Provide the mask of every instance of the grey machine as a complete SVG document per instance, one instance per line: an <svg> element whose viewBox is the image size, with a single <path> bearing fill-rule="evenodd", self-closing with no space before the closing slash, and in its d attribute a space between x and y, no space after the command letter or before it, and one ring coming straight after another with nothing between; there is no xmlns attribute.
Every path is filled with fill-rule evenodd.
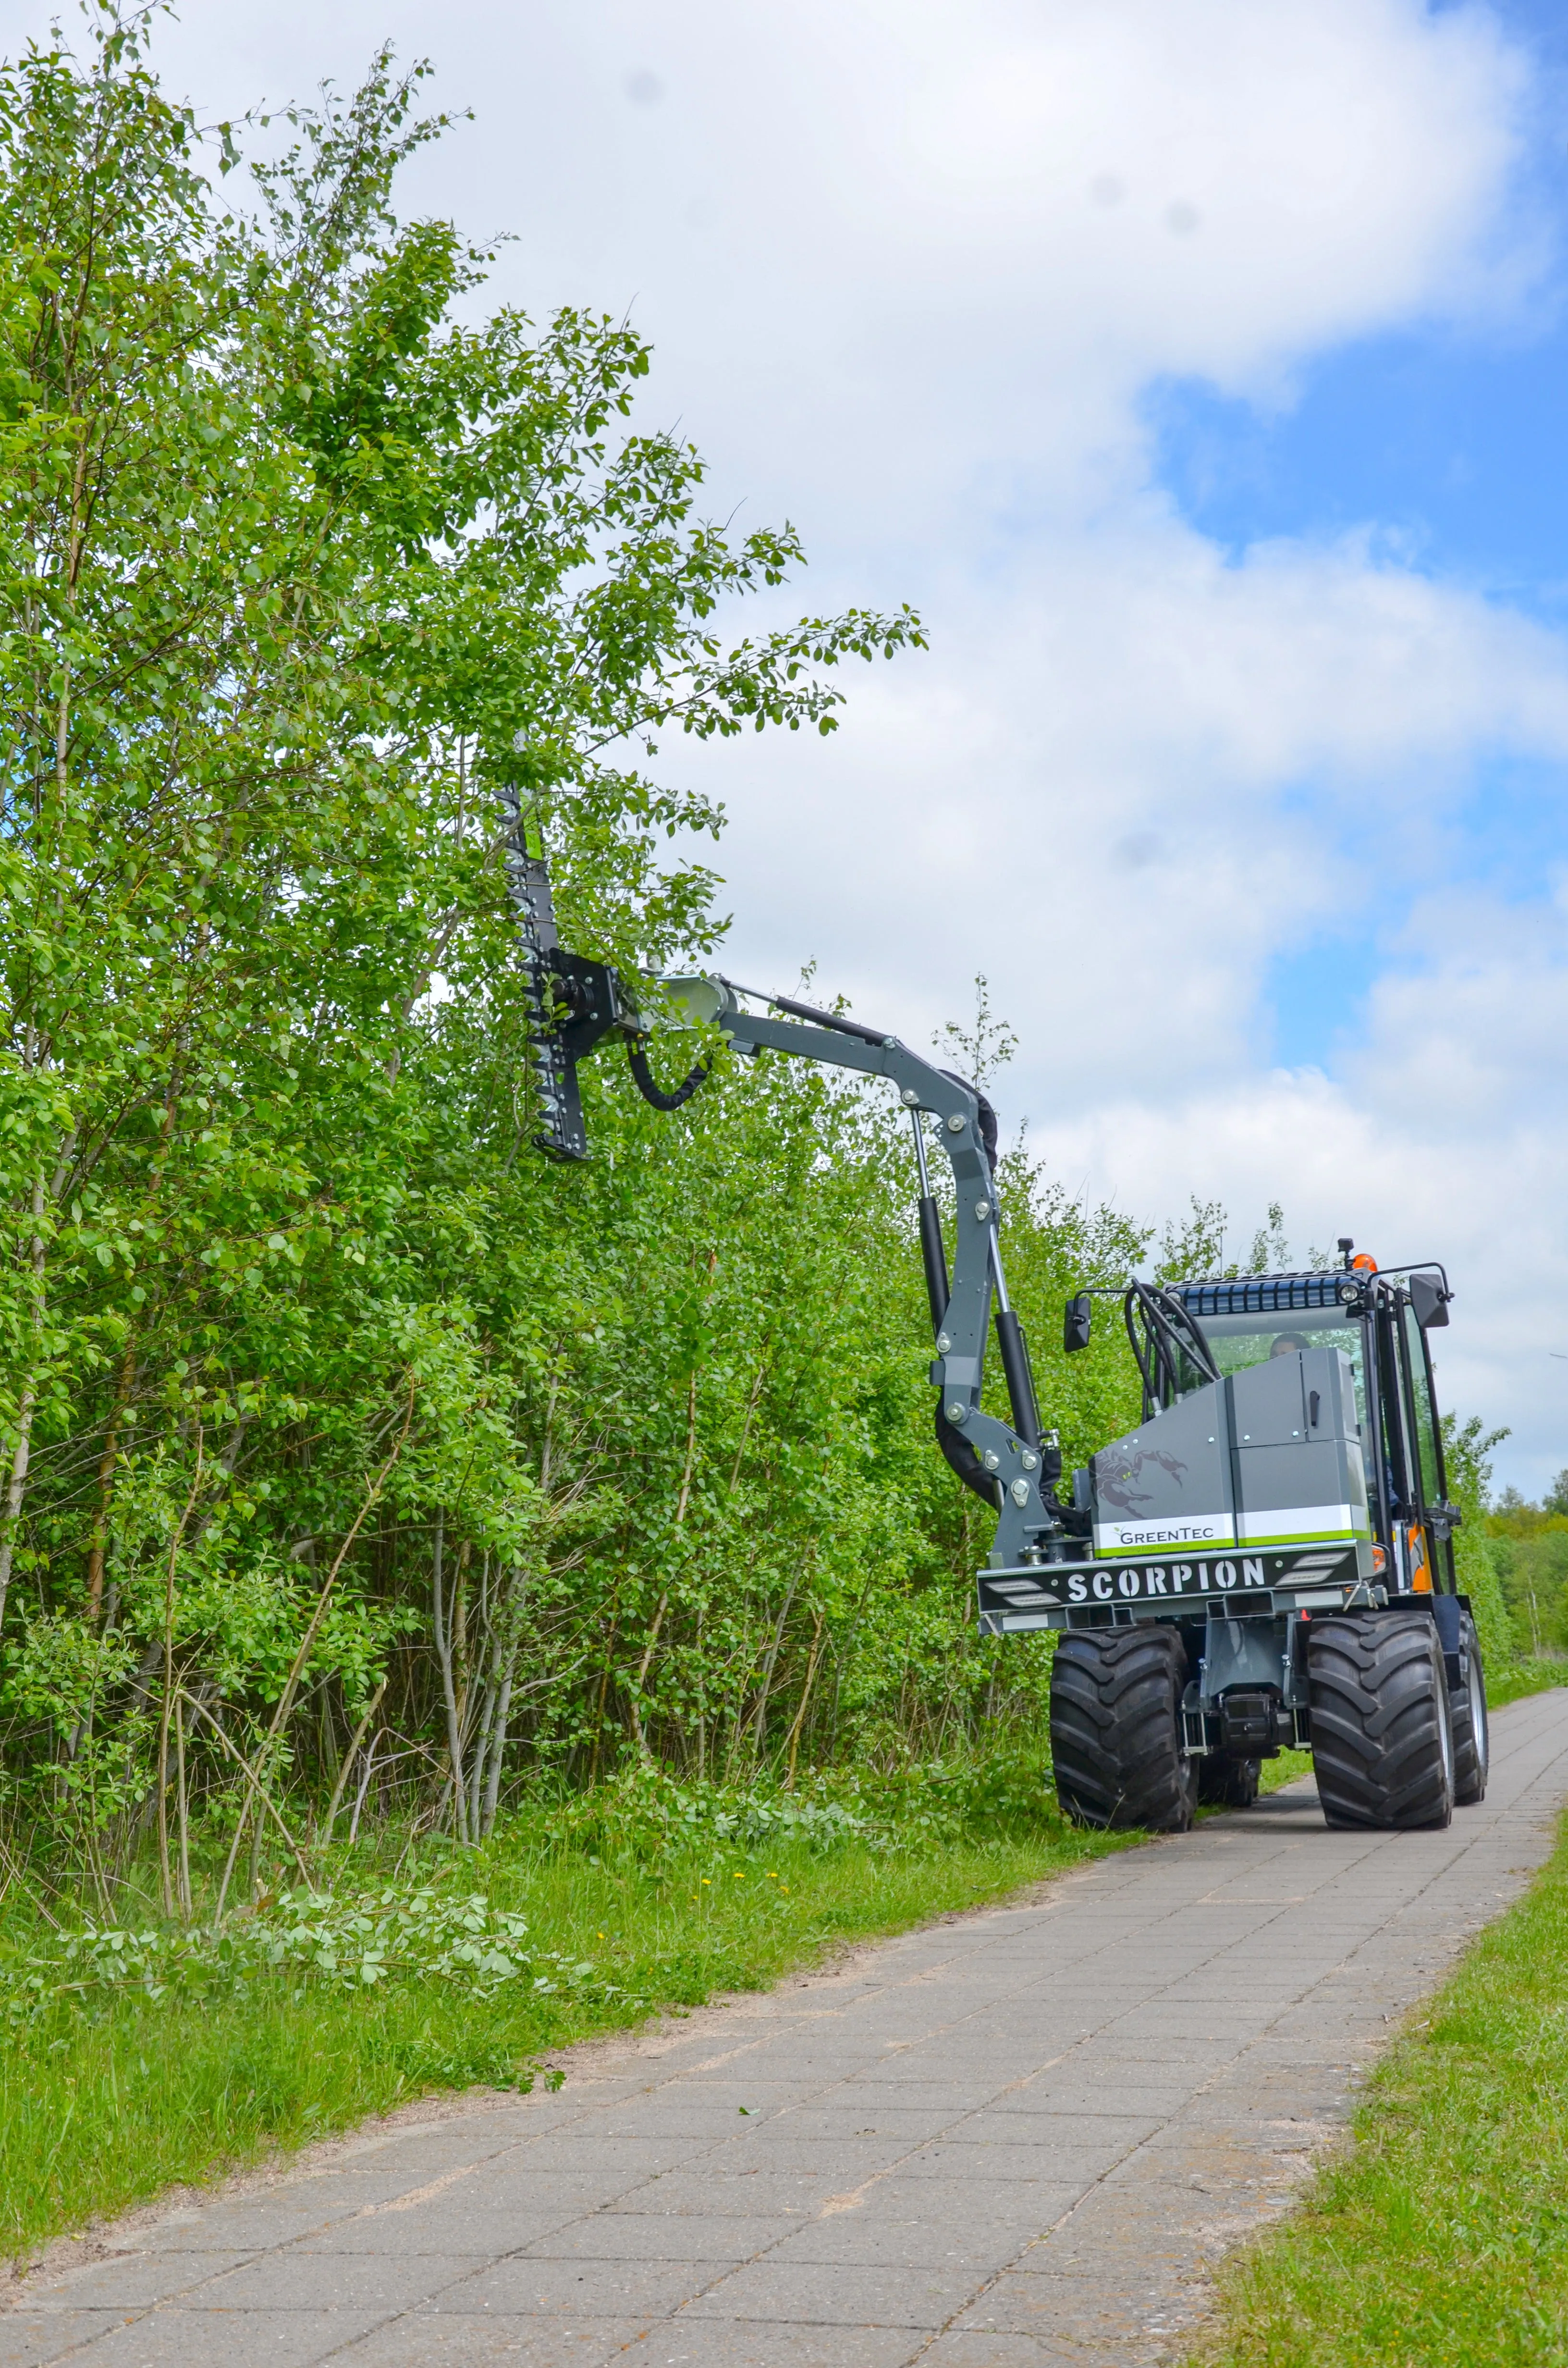
<svg viewBox="0 0 1568 2368"><path fill-rule="evenodd" d="M1336 1270L1125 1287L1116 1295L1142 1380L1142 1421L1064 1480L1057 1433L1041 1428L1025 1335L1007 1296L998 1244L995 1115L979 1088L882 1032L784 996L761 996L706 973L657 981L660 1005L722 1032L738 1054L767 1049L888 1080L910 1115L920 1183L917 1219L937 1354L930 1367L937 1442L956 1475L995 1510L994 1543L977 1581L980 1628L992 1634L1057 1631L1051 1698L1052 1759L1061 1805L1084 1825L1185 1830L1203 1801L1245 1808L1257 1797L1261 1760L1289 1748L1312 1752L1324 1817L1334 1827L1439 1827L1485 1792L1488 1737L1483 1673L1469 1599L1457 1591L1451 1537L1460 1516L1448 1493L1426 1333L1449 1322L1447 1275L1437 1262L1383 1272L1345 1239ZM613 969L559 947L547 872L515 817L508 871L523 943L541 1150L562 1160L587 1156L575 1064L610 1033L625 1040L637 1087L656 1108L678 1109L702 1084L705 1062L667 1091L656 1083L647 1055L660 1028ZM928 1165L933 1133L952 1172L957 1212L951 1270ZM1012 1419L982 1406L982 1372L994 1328ZM1084 1291L1067 1304L1063 1343L1070 1353L1088 1345L1096 1292Z"/></svg>

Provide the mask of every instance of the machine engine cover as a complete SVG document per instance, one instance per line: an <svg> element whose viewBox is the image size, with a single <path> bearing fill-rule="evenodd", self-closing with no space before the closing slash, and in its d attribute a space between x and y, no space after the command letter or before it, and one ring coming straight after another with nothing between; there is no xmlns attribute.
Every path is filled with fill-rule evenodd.
<svg viewBox="0 0 1568 2368"><path fill-rule="evenodd" d="M1338 1348L1310 1347L1267 1359L1195 1389L1095 1456L1077 1495L1089 1500L1096 1560L1187 1551L1198 1554L1299 1546L1354 1544L1360 1577L1370 1576L1372 1558L1367 1488L1351 1361Z"/></svg>

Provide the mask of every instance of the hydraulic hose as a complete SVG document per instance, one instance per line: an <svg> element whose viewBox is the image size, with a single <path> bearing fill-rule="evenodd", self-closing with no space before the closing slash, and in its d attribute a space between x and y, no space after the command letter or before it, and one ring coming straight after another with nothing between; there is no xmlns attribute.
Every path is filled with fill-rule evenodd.
<svg viewBox="0 0 1568 2368"><path fill-rule="evenodd" d="M1011 1308L998 1309L994 1320L1003 1369L1013 1416L1013 1428L1029 1449L1040 1450L1040 1428L1026 1338L1018 1317Z"/></svg>
<svg viewBox="0 0 1568 2368"><path fill-rule="evenodd" d="M628 1039L629 1064L633 1079L642 1099L656 1110L668 1113L678 1110L694 1096L710 1074L710 1061L705 1057L696 1064L678 1087L667 1092L661 1088L653 1078L641 1040Z"/></svg>
<svg viewBox="0 0 1568 2368"><path fill-rule="evenodd" d="M1206 1383L1217 1382L1221 1373L1201 1326L1175 1294L1162 1286L1134 1282L1124 1294L1124 1317L1128 1337L1143 1383L1145 1421L1156 1408L1173 1403L1180 1392L1180 1362L1184 1357Z"/></svg>
<svg viewBox="0 0 1568 2368"><path fill-rule="evenodd" d="M936 1438L942 1453L962 1484L983 1498L994 1512L1001 1503L1000 1482L986 1472L972 1444L959 1429L948 1422L939 1395L934 1408Z"/></svg>
<svg viewBox="0 0 1568 2368"><path fill-rule="evenodd" d="M949 1286L939 1211L935 1198L927 1194L919 1200L917 1209L923 1263L934 1334L939 1332L945 1321L949 1297Z"/></svg>
<svg viewBox="0 0 1568 2368"><path fill-rule="evenodd" d="M983 1144L994 1178L998 1149L999 1129L997 1116L994 1107L981 1088L957 1072L944 1069L940 1074L972 1093L976 1098L978 1120Z"/></svg>

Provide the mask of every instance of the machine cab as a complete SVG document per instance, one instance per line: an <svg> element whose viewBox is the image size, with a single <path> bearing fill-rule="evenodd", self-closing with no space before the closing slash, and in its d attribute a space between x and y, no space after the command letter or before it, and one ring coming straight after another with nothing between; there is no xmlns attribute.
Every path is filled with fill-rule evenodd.
<svg viewBox="0 0 1568 2368"><path fill-rule="evenodd" d="M1303 1351L1336 1348L1347 1358L1353 1376L1373 1545L1374 1576L1391 1595L1456 1591L1451 1533L1460 1515L1449 1497L1427 1332L1449 1322L1447 1276L1436 1266L1383 1275L1368 1258L1337 1270L1194 1282L1177 1286L1173 1295L1199 1326L1220 1372L1226 1376ZM1205 1378L1178 1360L1172 1377L1172 1401Z"/></svg>

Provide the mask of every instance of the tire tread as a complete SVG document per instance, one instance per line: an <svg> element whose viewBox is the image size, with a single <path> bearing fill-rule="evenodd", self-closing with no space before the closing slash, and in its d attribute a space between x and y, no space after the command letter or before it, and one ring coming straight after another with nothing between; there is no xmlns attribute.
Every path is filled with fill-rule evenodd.
<svg viewBox="0 0 1568 2368"><path fill-rule="evenodd" d="M1460 1805L1476 1805L1483 1800L1487 1782L1489 1756L1479 1738L1473 1706L1479 1693L1483 1733L1486 1716L1484 1669L1472 1623L1467 1618L1463 1624L1462 1640L1469 1677L1467 1684L1449 1691L1453 1735L1456 1803Z"/></svg>
<svg viewBox="0 0 1568 2368"><path fill-rule="evenodd" d="M1174 1629L1152 1625L1110 1631L1069 1631L1060 1638L1052 1667L1051 1692L1051 1745L1058 1800L1075 1823L1105 1828L1140 1827L1153 1831L1184 1831L1191 1826L1198 1787L1193 1765L1180 1745L1179 1710L1187 1678L1187 1648Z"/></svg>
<svg viewBox="0 0 1568 2368"><path fill-rule="evenodd" d="M1403 1828L1448 1825L1451 1816L1453 1791L1444 1761L1441 1725L1449 1702L1443 1663L1432 1618L1424 1611L1393 1610L1313 1621L1309 1640L1309 1670L1314 1770L1325 1820L1333 1827Z"/></svg>

